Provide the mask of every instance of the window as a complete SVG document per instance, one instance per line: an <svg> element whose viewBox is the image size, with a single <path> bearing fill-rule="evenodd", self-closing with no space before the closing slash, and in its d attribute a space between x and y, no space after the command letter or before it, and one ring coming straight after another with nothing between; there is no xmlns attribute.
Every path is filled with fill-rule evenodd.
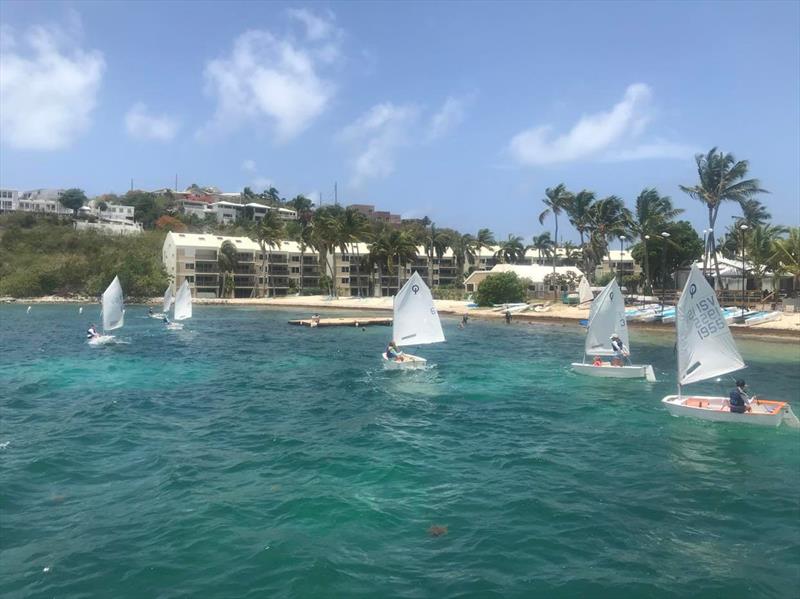
<svg viewBox="0 0 800 599"><path fill-rule="evenodd" d="M291 257L291 261L294 262L300 262L300 256L294 255Z"/></svg>
<svg viewBox="0 0 800 599"><path fill-rule="evenodd" d="M346 254L343 254L341 258L343 262L349 262L350 260L350 255Z"/></svg>
<svg viewBox="0 0 800 599"><path fill-rule="evenodd" d="M186 263L185 265L185 269L190 270L194 270L195 266L194 263Z"/></svg>
<svg viewBox="0 0 800 599"><path fill-rule="evenodd" d="M195 282L194 281L194 276L187 276L186 275L185 280L191 283Z"/></svg>
<svg viewBox="0 0 800 599"><path fill-rule="evenodd" d="M348 266L343 266L341 269L343 273L349 273L350 271L350 267Z"/></svg>
<svg viewBox="0 0 800 599"><path fill-rule="evenodd" d="M345 284L349 284L349 278L347 278L343 277L341 280L342 283Z"/></svg>
<svg viewBox="0 0 800 599"><path fill-rule="evenodd" d="M300 268L298 267L291 267L291 273L295 274L299 274L300 270Z"/></svg>

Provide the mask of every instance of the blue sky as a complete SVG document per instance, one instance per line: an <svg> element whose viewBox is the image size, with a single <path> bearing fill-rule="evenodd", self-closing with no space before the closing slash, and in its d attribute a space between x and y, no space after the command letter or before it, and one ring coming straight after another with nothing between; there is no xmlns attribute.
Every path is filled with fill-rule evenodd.
<svg viewBox="0 0 800 599"><path fill-rule="evenodd" d="M544 190L563 181L571 190L592 189L600 196L616 194L630 204L643 187L653 186L673 198L700 230L705 226L702 207L679 191L678 185L696 182L693 154L717 146L751 162L751 171L772 194L762 197L777 222L798 225L800 215L800 2L666 3L364 3L91 3L1 2L2 42L0 73L0 185L19 189L78 186L91 194L127 191L132 177L137 188L150 189L194 182L231 191L274 184L286 198L301 192L330 203L336 181L341 203L368 203L409 216L427 215L440 225L471 232L488 225L499 237L511 233L529 236L551 227L537 222ZM738 211L732 205L721 215L718 233Z"/></svg>

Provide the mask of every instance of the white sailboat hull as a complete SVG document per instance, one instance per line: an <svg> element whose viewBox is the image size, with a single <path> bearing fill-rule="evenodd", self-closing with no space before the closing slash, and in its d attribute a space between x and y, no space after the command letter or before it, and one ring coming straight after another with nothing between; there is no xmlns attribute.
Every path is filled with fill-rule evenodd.
<svg viewBox="0 0 800 599"><path fill-rule="evenodd" d="M184 324L172 322L168 324L167 323L166 328L168 330L181 330L184 328Z"/></svg>
<svg viewBox="0 0 800 599"><path fill-rule="evenodd" d="M88 344L91 346L101 346L106 345L110 343L115 342L115 336L111 335L100 335L87 340Z"/></svg>
<svg viewBox="0 0 800 599"><path fill-rule="evenodd" d="M790 425L797 420L789 405L785 402L758 400L751 403L752 412L738 413L730 412L727 402L727 398L710 396L685 396L671 395L663 398L662 402L671 415L678 417L685 416L717 422L728 422L745 425L766 426L777 427L785 418Z"/></svg>
<svg viewBox="0 0 800 599"><path fill-rule="evenodd" d="M586 363L571 363L572 370L578 374L602 378L623 378L627 379L640 378L645 378L652 382L655 382L655 376L651 365L612 366L606 363L602 366L596 366Z"/></svg>
<svg viewBox="0 0 800 599"><path fill-rule="evenodd" d="M163 320L164 316L164 313L153 313L148 316L151 318L159 320Z"/></svg>
<svg viewBox="0 0 800 599"><path fill-rule="evenodd" d="M384 368L390 370L405 370L424 369L427 365L427 360L418 356L407 354L402 355L402 361L392 360L388 358L384 352L382 356Z"/></svg>

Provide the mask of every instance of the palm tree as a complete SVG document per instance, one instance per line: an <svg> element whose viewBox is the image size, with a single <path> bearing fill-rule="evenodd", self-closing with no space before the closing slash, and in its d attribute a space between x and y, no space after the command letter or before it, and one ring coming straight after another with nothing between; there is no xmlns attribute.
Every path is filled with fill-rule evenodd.
<svg viewBox="0 0 800 599"><path fill-rule="evenodd" d="M608 243L610 239L624 234L632 218L630 211L625 206L621 199L616 196L609 196L593 203L589 210L588 218L590 238L586 253L587 261L590 267L588 271L593 271L595 266L601 263L604 257L608 256Z"/></svg>
<svg viewBox="0 0 800 599"><path fill-rule="evenodd" d="M467 262L473 265L476 255L476 248L477 240L470 234L458 234L457 232L450 238L450 246L453 252L455 258L457 270L462 280L466 269Z"/></svg>
<svg viewBox="0 0 800 599"><path fill-rule="evenodd" d="M556 268L558 241L558 217L569 205L572 199L572 195L562 183L553 188L547 188L545 191L545 198L541 199L546 208L539 214L539 223L543 224L548 215L552 213L554 220L555 230L553 240L553 244L554 250L552 255L553 261L553 275L555 276Z"/></svg>
<svg viewBox="0 0 800 599"><path fill-rule="evenodd" d="M522 242L523 238L509 234L508 239L502 242L499 248L495 253L495 257L499 258L502 263L507 263L514 264L524 259L525 248Z"/></svg>
<svg viewBox="0 0 800 599"><path fill-rule="evenodd" d="M368 219L360 212L354 208L348 207L338 215L341 224L340 229L340 234L337 244L342 253L346 254L355 247L356 258L354 265L352 260L350 266L351 278L353 273L353 267L355 266L355 270L356 280L359 291L359 296L361 288L359 282L360 266L361 264L358 243L367 241L371 233L371 227Z"/></svg>
<svg viewBox="0 0 800 599"><path fill-rule="evenodd" d="M330 278L332 282L331 292L334 297L338 296L338 288L336 278L337 271L336 250L340 245L344 235L343 230L343 207L336 205L329 205L319 209L314 213L313 228L313 239L320 255L320 263L324 264L324 268L330 271ZM331 271L329 267L327 257L331 253Z"/></svg>
<svg viewBox="0 0 800 599"><path fill-rule="evenodd" d="M487 227L482 229L479 229L475 238L475 251L478 256L483 248L490 249L497 244L493 233Z"/></svg>
<svg viewBox="0 0 800 599"><path fill-rule="evenodd" d="M766 225L771 219L771 214L767 211L765 206L758 199L748 199L739 203L743 213L742 219L737 219L737 228L742 224L746 224L750 227L754 227L760 225Z"/></svg>
<svg viewBox="0 0 800 599"><path fill-rule="evenodd" d="M417 258L417 244L409 232L395 229L385 229L378 234L370 245L370 262L379 266L379 277L382 273L381 266L385 265L389 274L393 273L395 265L397 266L398 280L398 292L402 284L402 277L403 265Z"/></svg>
<svg viewBox="0 0 800 599"><path fill-rule="evenodd" d="M574 243L566 241L563 246L564 253L562 259L562 264L573 266L577 265L582 258L582 253L580 248L576 247Z"/></svg>
<svg viewBox="0 0 800 599"><path fill-rule="evenodd" d="M550 258L554 250L554 244L549 232L545 232L537 236L533 236L533 244L529 247L538 251L539 257Z"/></svg>
<svg viewBox="0 0 800 599"><path fill-rule="evenodd" d="M230 241L224 241L219 250L217 255L218 261L218 268L220 272L219 287L219 297L224 297L228 288L228 284L234 272L238 265L238 251L234 244Z"/></svg>
<svg viewBox="0 0 800 599"><path fill-rule="evenodd" d="M736 161L732 154L723 154L714 147L706 154L699 154L695 156L699 180L699 184L691 187L681 185L680 188L691 197L703 203L708 211L709 227L712 231L710 235L710 250L713 254L716 277L716 281L720 281L720 274L718 261L716 253L716 243L713 232L720 206L724 201L737 201L740 205L759 194L768 192L760 187L759 179L746 179L749 167L748 160Z"/></svg>
<svg viewBox="0 0 800 599"><path fill-rule="evenodd" d="M271 290L271 253L272 249L281 247L281 241L285 232L284 224L275 210L268 210L262 219L255 223L251 234L260 246L261 254L261 269L262 285L261 296L267 295Z"/></svg>
<svg viewBox="0 0 800 599"><path fill-rule="evenodd" d="M778 239L773 242L773 252L769 260L771 266L774 272L779 273L789 273L794 277L793 287L796 292L800 287L800 227L793 227L789 229L787 238Z"/></svg>
<svg viewBox="0 0 800 599"><path fill-rule="evenodd" d="M786 228L781 226L763 225L756 225L747 231L745 245L747 254L746 255L751 264L753 274L758 284L758 289L762 288L764 274L769 267L774 253L775 243L782 239L782 235L790 231Z"/></svg>
<svg viewBox="0 0 800 599"><path fill-rule="evenodd" d="M627 227L628 233L632 238L638 238L643 245L645 283L652 291L652 286L647 246L647 236L660 236L666 224L670 223L674 218L683 212L683 210L674 208L670 197L659 195L655 188L645 188L636 199L636 205Z"/></svg>
<svg viewBox="0 0 800 599"><path fill-rule="evenodd" d="M433 262L434 256L441 260L450 244L450 237L447 232L436 228L435 224L431 222L430 226L425 228L422 240L427 260L428 272L428 287L433 288Z"/></svg>

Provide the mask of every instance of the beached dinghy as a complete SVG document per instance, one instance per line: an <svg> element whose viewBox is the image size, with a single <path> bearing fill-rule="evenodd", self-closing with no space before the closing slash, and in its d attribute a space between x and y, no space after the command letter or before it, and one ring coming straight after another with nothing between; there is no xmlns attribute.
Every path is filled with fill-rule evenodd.
<svg viewBox="0 0 800 599"><path fill-rule="evenodd" d="M618 335L625 348L629 348L629 336L622 293L614 278L593 301L591 308L585 343L584 362L571 364L572 370L579 374L607 378L645 378L650 382L655 382L655 376L651 365L632 365L614 366L604 361L600 367L586 362L587 356L614 356L615 352L611 345L611 335Z"/></svg>
<svg viewBox="0 0 800 599"><path fill-rule="evenodd" d="M682 385L722 376L746 366L737 348L717 300L715 293L696 266L692 265L690 274L677 307L678 394L664 397L662 402L673 416L689 416L706 420L765 426L776 426L784 421L791 426L800 426L800 423L787 402L754 399L750 404L752 411L743 413L731 413L727 397L701 396L682 396Z"/></svg>
<svg viewBox="0 0 800 599"><path fill-rule="evenodd" d="M118 278L116 275L114 279L104 292L101 299L102 311L101 311L103 334L88 340L89 344L95 346L104 345L115 341L115 337L107 332L123 327L124 321L124 313L123 292Z"/></svg>
<svg viewBox="0 0 800 599"><path fill-rule="evenodd" d="M579 306L583 306L585 307L590 305L594 298L594 296L589 283L584 275L579 282L578 291Z"/></svg>
<svg viewBox="0 0 800 599"><path fill-rule="evenodd" d="M163 299L162 312L150 314L150 317L159 320L163 320L164 316L168 314L170 308L174 300L171 283L166 290Z"/></svg>
<svg viewBox="0 0 800 599"><path fill-rule="evenodd" d="M398 347L420 345L444 342L445 339L438 314L430 291L416 270L394 299L393 328L393 339ZM421 357L403 353L400 360L389 359L385 352L381 356L386 369L418 369L427 367L427 360Z"/></svg>
<svg viewBox="0 0 800 599"><path fill-rule="evenodd" d="M178 330L183 329L183 324L177 321L187 320L192 317L192 300L191 291L187 280L184 280L176 295L174 305L173 321L166 325L166 328L170 330Z"/></svg>

